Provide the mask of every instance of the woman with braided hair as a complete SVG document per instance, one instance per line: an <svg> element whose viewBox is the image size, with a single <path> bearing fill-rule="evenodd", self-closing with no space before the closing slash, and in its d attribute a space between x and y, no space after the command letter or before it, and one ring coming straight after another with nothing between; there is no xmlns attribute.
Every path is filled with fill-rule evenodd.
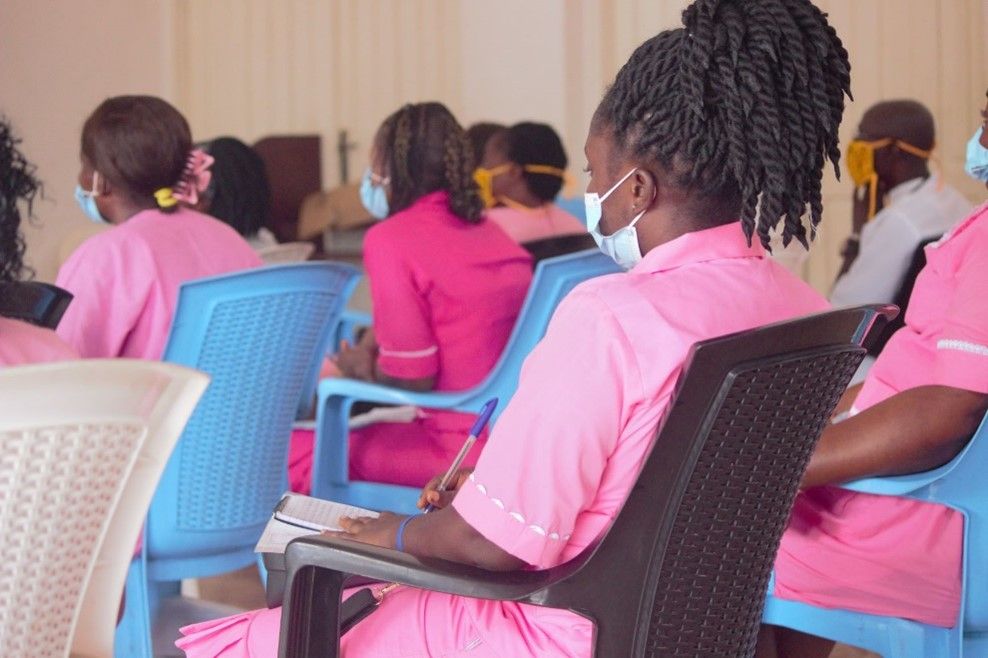
<svg viewBox="0 0 988 658"><path fill-rule="evenodd" d="M343 375L414 390L458 391L475 386L488 374L503 350L522 306L532 275L530 256L483 216L481 200L472 177L473 159L463 130L445 106L434 102L403 106L384 121L375 138L370 167L364 176L361 193L365 205L380 221L367 232L364 243L364 266L369 279L373 309L373 325L355 347L344 346L335 359ZM377 423L352 432L349 445L351 478L420 487L436 472L449 466L474 420L471 415L448 411L423 410L411 423ZM293 488L305 491L311 477L312 433L294 433L289 466ZM474 463L486 436L468 459Z"/></svg>
<svg viewBox="0 0 988 658"><path fill-rule="evenodd" d="M807 0L698 0L683 13L684 27L661 33L642 44L618 73L595 114L585 146L590 181L587 192L588 223L601 248L629 271L581 283L558 307L545 336L524 364L516 393L501 416L475 469L460 472L454 492L438 493L432 480L419 501L439 509L423 516L342 519L343 537L404 551L422 558L441 558L495 570L554 567L572 559L609 527L632 487L667 407L691 345L698 341L823 310L826 300L770 259L763 246L779 222L786 240L809 241L801 217L808 212L811 228L821 220L820 181L825 161L839 157L837 132L850 79L846 52L823 14ZM388 594L378 610L342 637L342 656L534 656L587 657L593 654L593 624L571 612L503 601L481 601L403 587ZM180 644L191 657L275 656L280 612L273 609L186 628ZM700 637L694 656L720 655L710 639Z"/></svg>

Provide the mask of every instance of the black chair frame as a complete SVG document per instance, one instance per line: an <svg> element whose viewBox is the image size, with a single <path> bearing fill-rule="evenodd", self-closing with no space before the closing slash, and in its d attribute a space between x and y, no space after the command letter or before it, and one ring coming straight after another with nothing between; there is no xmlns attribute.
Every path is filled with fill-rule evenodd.
<svg viewBox="0 0 988 658"><path fill-rule="evenodd" d="M18 282L0 283L0 316L24 321L50 329L56 328L73 297L71 293L54 285L40 282Z"/></svg>
<svg viewBox="0 0 988 658"><path fill-rule="evenodd" d="M427 559L346 540L320 537L297 538L287 548L287 594L282 613L281 658L338 657L341 591L356 575L469 597L513 601L570 610L595 622L595 657L753 656L769 578L777 548L809 457L850 378L865 355L864 340L896 315L893 306L869 306L829 312L697 343L685 364L674 401L657 431L657 439L626 502L610 528L569 563L545 570L495 573L456 563Z"/></svg>

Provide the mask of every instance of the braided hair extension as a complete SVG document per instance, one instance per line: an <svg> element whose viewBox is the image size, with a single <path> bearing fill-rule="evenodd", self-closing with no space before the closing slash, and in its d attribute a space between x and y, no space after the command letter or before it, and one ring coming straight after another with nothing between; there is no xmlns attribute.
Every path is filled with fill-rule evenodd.
<svg viewBox="0 0 988 658"><path fill-rule="evenodd" d="M808 248L808 235L802 220L808 206L813 237L822 215L821 186L823 168L829 157L839 178L838 129L850 87L850 66L845 48L824 14L808 0L697 0L683 11L684 28L663 32L643 43L619 72L594 116L595 127L607 127L623 150L655 164L669 174L670 182L691 193L698 216L727 212L740 217L749 243L755 233L767 249L771 231L784 219L782 236L785 246L794 238Z"/></svg>
<svg viewBox="0 0 988 658"><path fill-rule="evenodd" d="M446 107L439 102L407 104L386 119L379 130L375 145L378 155L391 180L389 200L392 212L398 212L409 207L419 198L434 191L445 190L449 195L449 206L453 213L466 222L475 224L481 220L483 206L473 175L474 162L471 147L462 128Z"/></svg>
<svg viewBox="0 0 988 658"><path fill-rule="evenodd" d="M25 241L20 231L21 217L21 208L19 204L23 202L27 217L31 217L35 198L42 190L41 182L35 176L35 166L29 163L17 147L21 140L15 137L8 121L0 116L0 282L12 282L31 275L31 271L24 264Z"/></svg>

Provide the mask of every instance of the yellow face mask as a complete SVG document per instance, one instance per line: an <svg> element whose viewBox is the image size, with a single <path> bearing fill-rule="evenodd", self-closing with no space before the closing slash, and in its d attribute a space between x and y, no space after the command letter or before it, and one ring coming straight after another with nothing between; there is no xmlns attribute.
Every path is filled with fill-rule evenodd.
<svg viewBox="0 0 988 658"><path fill-rule="evenodd" d="M867 185L869 189L869 205L868 220L876 214L878 176L874 167L874 157L875 151L893 144L898 148L910 154L923 159L930 159L931 151L922 150L904 141L886 138L874 141L854 140L849 144L846 155L846 164L848 172L856 187L860 188Z"/></svg>
<svg viewBox="0 0 988 658"><path fill-rule="evenodd" d="M496 176L502 174L510 168L511 163L506 163L490 169L479 167L474 172L473 177L478 186L480 195L485 207L489 209L495 206L498 201L493 192L493 181ZM531 173L551 175L565 179L565 170L549 165L530 164L522 167L523 171ZM510 200L500 199L505 202Z"/></svg>

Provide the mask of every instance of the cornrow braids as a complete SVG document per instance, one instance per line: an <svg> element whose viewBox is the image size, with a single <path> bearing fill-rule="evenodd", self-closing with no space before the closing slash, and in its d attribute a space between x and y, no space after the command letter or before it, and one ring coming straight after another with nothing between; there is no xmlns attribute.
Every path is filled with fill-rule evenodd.
<svg viewBox="0 0 988 658"><path fill-rule="evenodd" d="M378 133L375 145L391 179L389 200L392 212L398 212L410 206L419 198L434 191L445 190L449 196L449 206L453 213L470 224L481 221L483 205L473 176L474 161L470 145L462 128L446 107L440 103L430 102L404 106L385 120Z"/></svg>
<svg viewBox="0 0 988 658"><path fill-rule="evenodd" d="M785 246L795 238L808 249L809 239L802 217L808 212L813 235L822 217L821 183L824 165L829 158L839 178L838 129L850 88L850 66L845 48L824 14L808 0L697 0L683 11L684 28L663 32L643 43L618 73L595 115L594 124L611 130L621 148L643 160L653 162L668 174L671 183L691 193L698 215L725 210L739 214L748 242L756 235L767 249L771 232L783 221L782 235Z"/></svg>
<svg viewBox="0 0 988 658"><path fill-rule="evenodd" d="M41 182L35 177L35 166L28 162L18 148L20 140L14 136L11 126L5 118L0 117L0 282L12 282L31 275L30 269L25 266L23 261L25 246L23 235L20 231L22 202L28 218L32 216L33 202L42 189Z"/></svg>

